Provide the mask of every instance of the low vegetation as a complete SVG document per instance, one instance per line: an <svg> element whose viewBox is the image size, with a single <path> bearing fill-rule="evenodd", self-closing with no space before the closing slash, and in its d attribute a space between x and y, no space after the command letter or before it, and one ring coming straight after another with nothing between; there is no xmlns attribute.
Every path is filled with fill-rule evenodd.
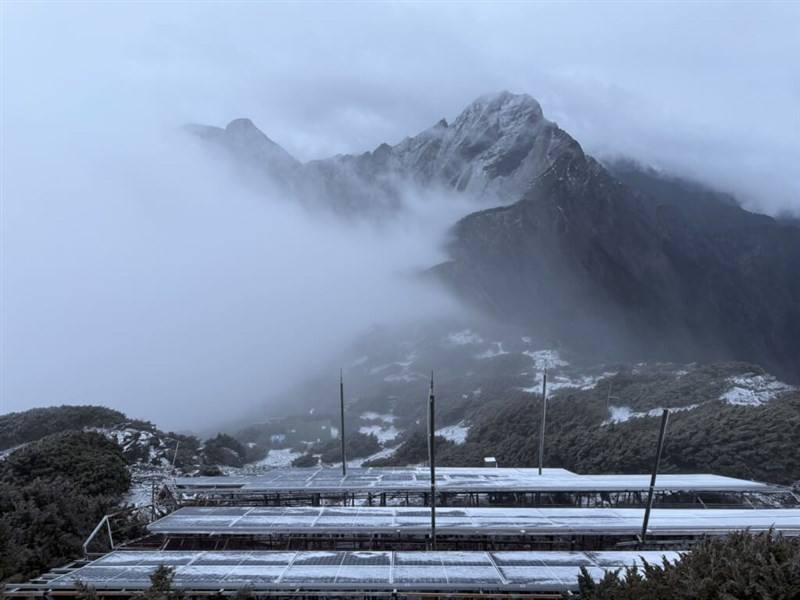
<svg viewBox="0 0 800 600"><path fill-rule="evenodd" d="M127 463L118 445L98 433L70 431L45 437L10 454L0 465L0 580L21 581L35 576L44 570L63 564L80 556L82 543L103 515L113 511L130 485Z"/></svg>
<svg viewBox="0 0 800 600"><path fill-rule="evenodd" d="M66 406L37 408L21 412L5 414L0 416L0 450L11 448L40 439L51 434L94 427L110 427L122 424L130 421L124 413L101 406Z"/></svg>
<svg viewBox="0 0 800 600"><path fill-rule="evenodd" d="M293 460L292 465L296 467L307 467L316 466L320 461L324 464L341 463L341 442L339 437L312 445L305 454ZM375 435L365 434L356 431L348 434L345 439L347 460L366 457L381 451L381 446Z"/></svg>
<svg viewBox="0 0 800 600"><path fill-rule="evenodd" d="M743 531L724 538L710 538L695 547L675 563L646 564L642 567L607 573L604 579L595 583L585 569L579 579L580 588L576 596L582 600L673 600L677 599L718 600L748 599L793 600L800 597L800 539L774 536L771 532L753 535Z"/></svg>
<svg viewBox="0 0 800 600"><path fill-rule="evenodd" d="M676 411L671 413L662 463L662 472L709 472L736 477L788 484L800 480L800 455L796 450L800 445L800 393L792 392L761 406L734 406L718 400L708 400L692 410ZM605 395L599 390L557 396L549 402L546 432L545 464L550 467L561 467L583 473L640 473L649 471L659 428L659 417L632 418L621 423L609 423ZM519 391L486 402L469 416L470 430L466 443L459 445L437 441L438 464L445 466L481 466L485 456L495 456L502 467L534 466L538 456L541 398ZM373 464L390 465L410 464L427 461L427 438L419 429L410 435L394 455Z"/></svg>

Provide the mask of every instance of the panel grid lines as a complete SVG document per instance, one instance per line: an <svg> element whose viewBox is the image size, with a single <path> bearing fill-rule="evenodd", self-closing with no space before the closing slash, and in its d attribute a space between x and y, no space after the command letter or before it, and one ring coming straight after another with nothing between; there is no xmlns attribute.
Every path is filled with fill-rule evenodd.
<svg viewBox="0 0 800 600"><path fill-rule="evenodd" d="M514 588L560 590L574 589L581 564L599 577L607 570L640 563L642 558L651 562L663 559L675 560L679 554L648 551L632 552L398 552L376 551L355 552L207 551L196 552L176 551L116 551L68 574L60 575L48 582L48 587L55 590L73 588L78 580L101 589L144 589L150 585L149 576L159 564L175 565L174 586L186 589L217 589L246 582L262 589L388 589L394 587L406 589L468 589L472 590Z"/></svg>
<svg viewBox="0 0 800 600"><path fill-rule="evenodd" d="M413 507L323 507L314 509L287 507L262 507L255 509L243 509L244 513L238 516L231 515L231 507L184 507L149 525L150 532L171 535L208 535L212 534L241 535L319 534L351 532L424 534L429 531L430 523L429 509ZM643 515L643 509L579 508L461 508L437 507L437 523L440 533L458 535L495 534L515 536L573 534L592 535L628 535L640 532ZM800 509L653 509L648 530L654 534L713 534L745 529L756 531L774 529L788 535L800 535Z"/></svg>
<svg viewBox="0 0 800 600"><path fill-rule="evenodd" d="M173 481L178 492L242 494L265 492L385 492L425 492L429 486L428 470L422 466L401 468L351 468L345 477L335 469L323 468L307 469L287 468L249 476L179 477ZM649 474L592 475L580 475L561 469L545 469L541 476L537 469L517 468L468 468L442 467L437 470L437 485L442 492L536 491L544 492L643 491L649 487ZM770 491L771 487L763 483L709 474L664 474L659 477L656 488L662 490L705 491Z"/></svg>

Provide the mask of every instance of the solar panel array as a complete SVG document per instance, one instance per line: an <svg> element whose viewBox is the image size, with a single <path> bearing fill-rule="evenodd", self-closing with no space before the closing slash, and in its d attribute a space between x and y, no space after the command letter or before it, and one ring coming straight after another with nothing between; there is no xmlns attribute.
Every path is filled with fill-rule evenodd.
<svg viewBox="0 0 800 600"><path fill-rule="evenodd" d="M678 553L652 552L461 552L313 551L299 552L255 551L249 552L115 551L79 569L50 580L46 587L53 589L73 589L78 581L99 589L143 589L150 586L150 576L160 564L175 568L173 586L198 590L249 587L255 589L380 589L535 590L560 591L575 589L580 568L584 567L595 578L601 578L606 571L641 563L642 557L650 563L678 559Z"/></svg>
<svg viewBox="0 0 800 600"><path fill-rule="evenodd" d="M430 509L415 507L184 507L149 525L151 532L175 535L184 534L242 535L306 533L313 534L348 532L389 533L426 533L430 526ZM438 507L437 512L437 528L440 534L522 535L593 534L635 534L640 532L643 516L643 509L579 508L455 508ZM651 514L649 532L666 534L687 533L696 535L745 529L758 530L774 529L788 535L800 535L800 509L654 509Z"/></svg>
<svg viewBox="0 0 800 600"><path fill-rule="evenodd" d="M263 474L243 476L193 477L177 477L174 483L177 490L192 493L207 491L224 492L234 494L296 492L424 492L430 487L429 470L425 467L402 468L350 468L344 477L339 469L327 468L280 468ZM506 491L559 492L644 491L649 487L650 475L580 475L561 469L545 469L541 476L536 469L512 468L452 468L437 468L437 487L440 492L501 492ZM656 488L662 490L705 491L768 491L771 487L762 483L709 474L665 474L658 477Z"/></svg>

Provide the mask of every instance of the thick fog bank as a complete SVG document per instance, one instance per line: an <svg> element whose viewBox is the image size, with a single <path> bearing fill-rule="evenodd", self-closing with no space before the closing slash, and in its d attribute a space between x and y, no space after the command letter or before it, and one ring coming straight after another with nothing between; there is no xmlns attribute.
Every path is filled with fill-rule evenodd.
<svg viewBox="0 0 800 600"><path fill-rule="evenodd" d="M391 224L341 220L321 210L316 214L300 207L298 200L268 190L240 186L233 170L207 153L196 140L176 130L160 130L138 122L139 127L73 125L69 136L64 130L28 132L13 125L6 131L15 151L8 159L5 187L3 412L59 403L105 404L171 428L206 426L266 399L313 371L361 332L376 323L394 323L455 310L443 293L421 284L415 273L441 259L439 245L457 206L441 198L408 198L409 209Z"/></svg>

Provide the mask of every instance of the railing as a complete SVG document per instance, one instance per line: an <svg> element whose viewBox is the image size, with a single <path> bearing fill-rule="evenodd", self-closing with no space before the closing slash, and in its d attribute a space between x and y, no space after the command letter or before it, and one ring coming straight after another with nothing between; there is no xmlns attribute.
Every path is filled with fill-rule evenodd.
<svg viewBox="0 0 800 600"><path fill-rule="evenodd" d="M112 551L116 549L111 521L114 518L140 511L144 512L149 511L152 515L153 505L145 505L143 506L134 506L112 513L104 515L83 543L82 547L85 558L90 558L92 554L98 554L90 552L89 545L104 529L108 537L109 546Z"/></svg>

